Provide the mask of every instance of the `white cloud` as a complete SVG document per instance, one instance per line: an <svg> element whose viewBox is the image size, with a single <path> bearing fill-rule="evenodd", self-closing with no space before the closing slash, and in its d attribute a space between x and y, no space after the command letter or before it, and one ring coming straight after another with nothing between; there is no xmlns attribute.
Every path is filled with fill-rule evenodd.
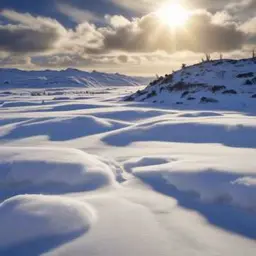
<svg viewBox="0 0 256 256"><path fill-rule="evenodd" d="M242 24L240 28L247 33L248 33L256 35L256 17L253 18L247 21L243 24Z"/></svg>
<svg viewBox="0 0 256 256"><path fill-rule="evenodd" d="M118 28L123 27L129 24L131 22L123 16L121 15L112 15L114 16L109 15L105 15L105 18L110 25L115 28Z"/></svg>

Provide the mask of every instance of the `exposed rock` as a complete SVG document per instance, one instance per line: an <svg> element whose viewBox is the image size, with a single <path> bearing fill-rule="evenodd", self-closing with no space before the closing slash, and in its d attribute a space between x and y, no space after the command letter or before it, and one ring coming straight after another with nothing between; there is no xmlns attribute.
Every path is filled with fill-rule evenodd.
<svg viewBox="0 0 256 256"><path fill-rule="evenodd" d="M237 91L230 89L232 90L227 90L222 93L224 94L237 94Z"/></svg>
<svg viewBox="0 0 256 256"><path fill-rule="evenodd" d="M247 79L244 84L245 85L252 85L253 83L251 80Z"/></svg>
<svg viewBox="0 0 256 256"><path fill-rule="evenodd" d="M182 93L181 98L183 98L189 94L189 91L184 91L186 92Z"/></svg>
<svg viewBox="0 0 256 256"><path fill-rule="evenodd" d="M252 72L248 72L250 73L244 73L237 75L237 78L247 78L255 76L254 75L254 73Z"/></svg>
<svg viewBox="0 0 256 256"><path fill-rule="evenodd" d="M201 87L205 87L207 86L203 84L193 83L186 83L182 81L180 82L179 82L170 87L169 88L170 91L177 91L188 90L192 88Z"/></svg>
<svg viewBox="0 0 256 256"><path fill-rule="evenodd" d="M139 90L135 93L139 96L141 96L146 94L146 92L144 91Z"/></svg>
<svg viewBox="0 0 256 256"><path fill-rule="evenodd" d="M226 86L221 86L215 85L217 86L213 86L211 90L213 93L214 93L218 91L225 90L226 88Z"/></svg>
<svg viewBox="0 0 256 256"><path fill-rule="evenodd" d="M255 77L250 81L254 84L256 84L256 77Z"/></svg>
<svg viewBox="0 0 256 256"><path fill-rule="evenodd" d="M152 97L157 96L157 94L155 90L154 90L150 93L148 93L146 97L147 99Z"/></svg>
<svg viewBox="0 0 256 256"><path fill-rule="evenodd" d="M203 97L202 97L200 101L202 103L216 103L219 101L213 98Z"/></svg>
<svg viewBox="0 0 256 256"><path fill-rule="evenodd" d="M134 101L134 98L131 96L129 96L125 98L124 101Z"/></svg>

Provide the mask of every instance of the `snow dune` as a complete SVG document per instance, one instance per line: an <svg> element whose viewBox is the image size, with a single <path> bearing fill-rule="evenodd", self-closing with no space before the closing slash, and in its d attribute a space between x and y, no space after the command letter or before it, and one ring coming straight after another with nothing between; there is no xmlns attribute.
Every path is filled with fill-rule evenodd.
<svg viewBox="0 0 256 256"><path fill-rule="evenodd" d="M0 204L0 228L6 232L0 232L0 248L4 248L2 251L3 255L9 255L14 254L18 251L23 254L34 255L41 253L47 249L51 249L64 242L77 238L87 231L93 224L96 219L96 214L92 207L86 204L67 198L55 196L33 195L20 195L9 199Z"/></svg>
<svg viewBox="0 0 256 256"><path fill-rule="evenodd" d="M28 193L40 193L40 192L57 194L63 192L94 190L98 188L115 185L115 176L110 167L105 164L96 157L75 149L51 148L30 148L8 147L0 147L0 187L2 191L1 196L7 197L11 194Z"/></svg>
<svg viewBox="0 0 256 256"><path fill-rule="evenodd" d="M184 191L198 199L208 203L211 202L234 205L251 210L256 212L256 202L255 198L256 192L256 174L254 160L255 152L249 149L241 160L239 156L244 152L241 150L232 150L226 149L224 152L222 149L222 155L211 153L200 155L174 155L170 161L170 157L152 158L146 157L130 160L124 163L124 167L129 170L135 175L144 181L151 180L150 184L154 186L154 178L162 179L162 182L174 187L180 191Z"/></svg>
<svg viewBox="0 0 256 256"><path fill-rule="evenodd" d="M222 120L211 119L210 123L208 119L198 120L199 121L183 119L177 122L177 118L169 118L169 120L165 120L163 116L163 119L152 121L152 120L148 123L139 124L133 127L129 127L117 130L110 133L103 137L103 141L114 146L126 146L133 142L140 141L153 141L193 143L220 143L228 146L237 147L245 147L256 148L256 138L254 135L256 131L256 123L255 119L248 119L246 118L238 120L235 124L230 120L220 119Z"/></svg>
<svg viewBox="0 0 256 256"><path fill-rule="evenodd" d="M24 138L38 136L47 136L50 140L55 141L63 141L81 137L118 129L126 126L126 124L122 122L118 121L104 119L91 116L81 115L80 116L52 118L39 118L35 120L26 122L13 127L13 129L7 134L2 137L3 140L12 140L20 138ZM62 127L62 129L59 128Z"/></svg>

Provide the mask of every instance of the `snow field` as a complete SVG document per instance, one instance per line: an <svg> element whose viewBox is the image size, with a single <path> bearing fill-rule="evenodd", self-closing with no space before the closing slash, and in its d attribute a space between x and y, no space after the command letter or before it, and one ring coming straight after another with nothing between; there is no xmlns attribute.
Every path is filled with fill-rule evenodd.
<svg viewBox="0 0 256 256"><path fill-rule="evenodd" d="M28 90L12 90L10 95L0 96L0 102L4 102L0 110L0 255L64 255L113 256L148 255L178 256L191 255L198 256L213 255L243 255L254 256L256 248L255 189L256 168L255 113L250 110L234 111L208 109L203 105L196 109L171 108L163 105L120 101L131 91L130 87L111 90L109 94L102 93L92 94L89 98L74 100L84 96L83 90L72 89L72 92L65 89L51 92L67 96L70 100L54 100L54 96L45 95L31 96ZM37 102L41 104L26 104L30 102Z"/></svg>

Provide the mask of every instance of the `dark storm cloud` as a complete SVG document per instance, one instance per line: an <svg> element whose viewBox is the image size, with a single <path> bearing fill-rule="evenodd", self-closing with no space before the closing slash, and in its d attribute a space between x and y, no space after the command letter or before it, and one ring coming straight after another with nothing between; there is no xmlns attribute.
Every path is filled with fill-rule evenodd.
<svg viewBox="0 0 256 256"><path fill-rule="evenodd" d="M9 10L5 10L0 13L0 15L16 23L14 24L0 25L0 51L16 53L44 52L54 48L54 44L62 37L65 32L65 28L64 28L56 21L48 18L38 17L34 17L28 13L22 14Z"/></svg>
<svg viewBox="0 0 256 256"><path fill-rule="evenodd" d="M45 51L52 49L55 42L58 40L59 36L54 30L44 31L37 31L32 29L26 28L16 28L0 27L0 50L5 51L20 53L36 52Z"/></svg>

